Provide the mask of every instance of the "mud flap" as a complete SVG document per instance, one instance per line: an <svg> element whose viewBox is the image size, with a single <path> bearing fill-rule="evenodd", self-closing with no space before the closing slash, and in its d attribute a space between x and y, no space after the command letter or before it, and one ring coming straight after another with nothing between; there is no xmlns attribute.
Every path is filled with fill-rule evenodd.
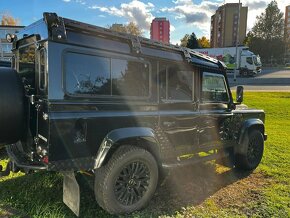
<svg viewBox="0 0 290 218"><path fill-rule="evenodd" d="M76 179L73 171L68 171L70 172L62 172L63 176L64 176L63 183L63 202L78 216L79 216L80 204L80 189Z"/></svg>

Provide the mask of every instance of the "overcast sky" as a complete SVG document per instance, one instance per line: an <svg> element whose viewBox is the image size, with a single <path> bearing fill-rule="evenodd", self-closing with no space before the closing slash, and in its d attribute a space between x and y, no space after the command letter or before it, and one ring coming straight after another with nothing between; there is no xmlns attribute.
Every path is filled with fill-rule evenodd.
<svg viewBox="0 0 290 218"><path fill-rule="evenodd" d="M225 3L237 3L239 0L207 0L203 1L199 0L113 0L49 0L45 1L41 0L0 0L0 13L8 12L13 16L20 19L22 25L27 25L41 18L44 11L51 12L56 12L60 16L69 18L96 25L105 27L114 23L127 23L131 21L136 22L144 31L145 37L149 37L149 29L151 21L155 17L165 17L170 20L171 28L171 44L179 43L181 38L187 33L195 32L198 37L205 36L209 38L210 24L210 18L218 7ZM248 6L248 31L254 24L256 16L261 14L265 9L270 0L241 0L242 6ZM290 5L290 0L277 0L280 9L284 14L286 4Z"/></svg>

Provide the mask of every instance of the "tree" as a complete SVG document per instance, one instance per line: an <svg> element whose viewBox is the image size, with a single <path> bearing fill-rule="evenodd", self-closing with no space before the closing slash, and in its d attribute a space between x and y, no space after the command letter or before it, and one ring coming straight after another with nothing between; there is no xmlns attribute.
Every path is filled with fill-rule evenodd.
<svg viewBox="0 0 290 218"><path fill-rule="evenodd" d="M187 44L186 48L187 47L191 49L201 48L200 47L200 46L198 42L197 38L194 32L193 31L189 38Z"/></svg>
<svg viewBox="0 0 290 218"><path fill-rule="evenodd" d="M267 40L275 39L279 38L282 39L284 35L284 18L283 20L284 14L280 10L278 7L277 3L275 0L270 2L265 10L266 11L259 16L257 16L257 20L253 28L252 27L252 31L255 37L258 37Z"/></svg>
<svg viewBox="0 0 290 218"><path fill-rule="evenodd" d="M119 32L126 33L133 35L139 36L143 36L143 32L141 28L135 23L134 22L130 22L130 23L126 25L122 24L114 24L110 26L109 24L108 28L111 30Z"/></svg>
<svg viewBox="0 0 290 218"><path fill-rule="evenodd" d="M249 47L251 51L260 55L262 59L269 60L273 58L277 60L282 58L284 54L285 45L284 36L284 24L283 13L279 9L275 0L270 2L265 10L261 15L256 18L256 22L251 32L248 33L245 42Z"/></svg>
<svg viewBox="0 0 290 218"><path fill-rule="evenodd" d="M188 40L190 36L189 34L185 34L185 36L181 39L180 40L181 44L179 44L183 47L186 47L188 42Z"/></svg>
<svg viewBox="0 0 290 218"><path fill-rule="evenodd" d="M1 25L3 25L8 26L6 25L16 26L20 24L20 20L11 16L9 13L4 13L3 15L2 13L1 21Z"/></svg>
<svg viewBox="0 0 290 218"><path fill-rule="evenodd" d="M210 43L209 39L208 39L204 36L202 36L202 37L198 39L198 44L199 42L200 47L205 48L210 48Z"/></svg>

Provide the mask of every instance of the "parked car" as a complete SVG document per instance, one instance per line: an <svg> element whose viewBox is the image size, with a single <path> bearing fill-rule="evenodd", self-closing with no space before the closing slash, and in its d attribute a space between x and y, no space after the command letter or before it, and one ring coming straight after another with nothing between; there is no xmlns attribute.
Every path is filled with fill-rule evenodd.
<svg viewBox="0 0 290 218"><path fill-rule="evenodd" d="M167 45L144 38L116 32L99 27L60 17L54 13L44 13L44 18L26 27L19 33L8 37L13 43L14 60L11 68L0 68L0 145L6 148L10 161L0 175L5 177L12 171L58 171L64 175L64 202L72 209L75 214L79 216L80 194L79 186L75 178L75 173L79 171L88 171L95 174L95 194L98 204L111 214L120 214L129 213L144 208L152 197L166 169L222 158L229 158L236 168L247 170L255 169L261 161L265 141L267 137L264 126L265 114L263 110L251 109L239 106L243 100L243 87L238 87L236 101L234 103L227 78L225 66L219 61L193 51L177 46Z"/></svg>

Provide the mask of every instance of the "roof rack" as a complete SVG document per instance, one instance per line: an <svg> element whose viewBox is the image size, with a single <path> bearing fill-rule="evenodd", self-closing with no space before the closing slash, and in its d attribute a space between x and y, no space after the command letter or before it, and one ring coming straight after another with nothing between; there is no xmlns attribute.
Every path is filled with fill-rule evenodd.
<svg viewBox="0 0 290 218"><path fill-rule="evenodd" d="M113 31L109 29L89 24L69 19L65 18L58 17L56 13L50 13L44 12L43 16L48 25L49 31L52 35L50 37L54 40L66 40L66 30L72 30L85 33L96 34L102 36L108 36L113 38L117 38L129 41L131 44L132 51L138 54L142 53L142 45L149 45L149 46L164 50L168 50L178 52L182 52L185 60L190 61L192 56L217 64L221 65L218 60L212 58L188 48L182 47L177 45L167 44L157 41L142 37L119 32Z"/></svg>

